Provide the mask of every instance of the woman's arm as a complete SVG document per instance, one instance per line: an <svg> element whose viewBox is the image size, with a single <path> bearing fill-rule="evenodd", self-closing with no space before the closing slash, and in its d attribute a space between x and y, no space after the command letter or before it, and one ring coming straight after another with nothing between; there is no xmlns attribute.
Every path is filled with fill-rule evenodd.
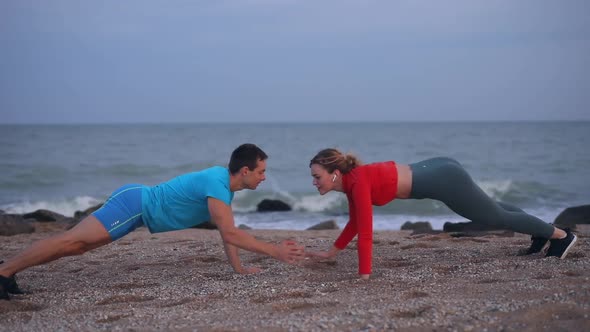
<svg viewBox="0 0 590 332"><path fill-rule="evenodd" d="M372 264L373 230L373 219L372 204L370 192L370 186L366 183L358 183L353 187L352 194L354 205L354 218L356 222L358 233L357 250L358 252L359 268L358 272L362 279L367 279L371 273Z"/></svg>
<svg viewBox="0 0 590 332"><path fill-rule="evenodd" d="M356 215L355 211L355 207L352 198L347 195L348 200L349 212L349 220L345 227L339 236L336 240L334 244L335 247L341 250L344 249L357 234L358 233L357 228L357 224L355 216Z"/></svg>

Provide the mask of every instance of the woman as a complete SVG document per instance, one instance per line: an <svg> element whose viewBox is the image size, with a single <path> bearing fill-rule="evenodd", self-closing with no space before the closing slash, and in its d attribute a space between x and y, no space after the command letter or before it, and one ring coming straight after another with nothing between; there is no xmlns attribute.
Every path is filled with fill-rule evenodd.
<svg viewBox="0 0 590 332"><path fill-rule="evenodd" d="M468 219L532 235L532 243L526 254L538 253L550 242L546 256L556 256L564 259L576 241L576 236L567 228L563 230L546 223L514 206L494 201L479 188L460 164L453 159L440 157L426 160L410 165L397 164L393 161L363 165L355 156L330 148L321 151L309 162L314 185L322 196L332 190L346 193L349 209L349 221L330 250L322 252L309 252L308 256L322 258L331 258L344 248L358 233L359 276L363 279L368 279L371 273L372 245L372 205L380 206L388 203L394 199L436 199L446 204L451 210Z"/></svg>

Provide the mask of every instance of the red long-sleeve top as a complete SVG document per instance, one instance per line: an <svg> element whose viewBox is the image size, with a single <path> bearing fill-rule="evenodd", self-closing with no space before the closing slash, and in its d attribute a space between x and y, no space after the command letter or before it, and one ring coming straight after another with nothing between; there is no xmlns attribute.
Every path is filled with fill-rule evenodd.
<svg viewBox="0 0 590 332"><path fill-rule="evenodd" d="M357 246L358 248L359 274L370 274L372 261L372 241L373 219L372 205L380 206L388 203L395 199L397 192L398 175L396 166L394 161L389 161L358 166L342 177L344 191L347 195L349 208L349 220L342 232L333 245L341 250L345 248L352 239L358 234Z"/></svg>

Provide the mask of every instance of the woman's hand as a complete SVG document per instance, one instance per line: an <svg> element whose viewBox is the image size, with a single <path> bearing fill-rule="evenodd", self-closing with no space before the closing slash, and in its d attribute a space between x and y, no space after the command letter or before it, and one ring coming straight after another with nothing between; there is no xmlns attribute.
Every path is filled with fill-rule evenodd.
<svg viewBox="0 0 590 332"><path fill-rule="evenodd" d="M305 254L306 257L314 259L330 259L336 256L340 250L341 249L335 248L337 247L332 247L330 250L326 251L306 251Z"/></svg>
<svg viewBox="0 0 590 332"><path fill-rule="evenodd" d="M360 279L365 280L369 280L370 276L370 274L360 274L359 277L360 275Z"/></svg>
<svg viewBox="0 0 590 332"><path fill-rule="evenodd" d="M278 250L278 254L276 258L286 263L291 264L295 264L304 259L305 255L303 246L299 245L296 241L292 240L284 240L276 247Z"/></svg>

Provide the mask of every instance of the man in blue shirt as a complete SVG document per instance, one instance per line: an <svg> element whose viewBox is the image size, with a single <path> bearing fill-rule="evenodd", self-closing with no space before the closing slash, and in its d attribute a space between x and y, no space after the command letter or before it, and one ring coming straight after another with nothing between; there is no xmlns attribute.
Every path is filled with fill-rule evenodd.
<svg viewBox="0 0 590 332"><path fill-rule="evenodd" d="M15 274L29 267L46 263L65 256L77 255L112 242L122 237L141 225L145 225L153 233L185 229L207 221L215 223L221 235L229 262L237 273L245 274L259 272L257 268L243 267L238 256L238 248L270 256L287 263L295 263L303 258L303 247L292 241L285 241L278 245L256 240L252 235L235 227L231 203L235 192L244 189L254 190L265 178L267 156L260 148L253 144L244 144L233 150L228 167L213 167L200 171L182 175L152 187L136 184L129 184L117 189L101 207L73 228L61 234L36 242L30 247L0 266L0 299L9 299L9 293L17 294L21 292L16 283Z"/></svg>

